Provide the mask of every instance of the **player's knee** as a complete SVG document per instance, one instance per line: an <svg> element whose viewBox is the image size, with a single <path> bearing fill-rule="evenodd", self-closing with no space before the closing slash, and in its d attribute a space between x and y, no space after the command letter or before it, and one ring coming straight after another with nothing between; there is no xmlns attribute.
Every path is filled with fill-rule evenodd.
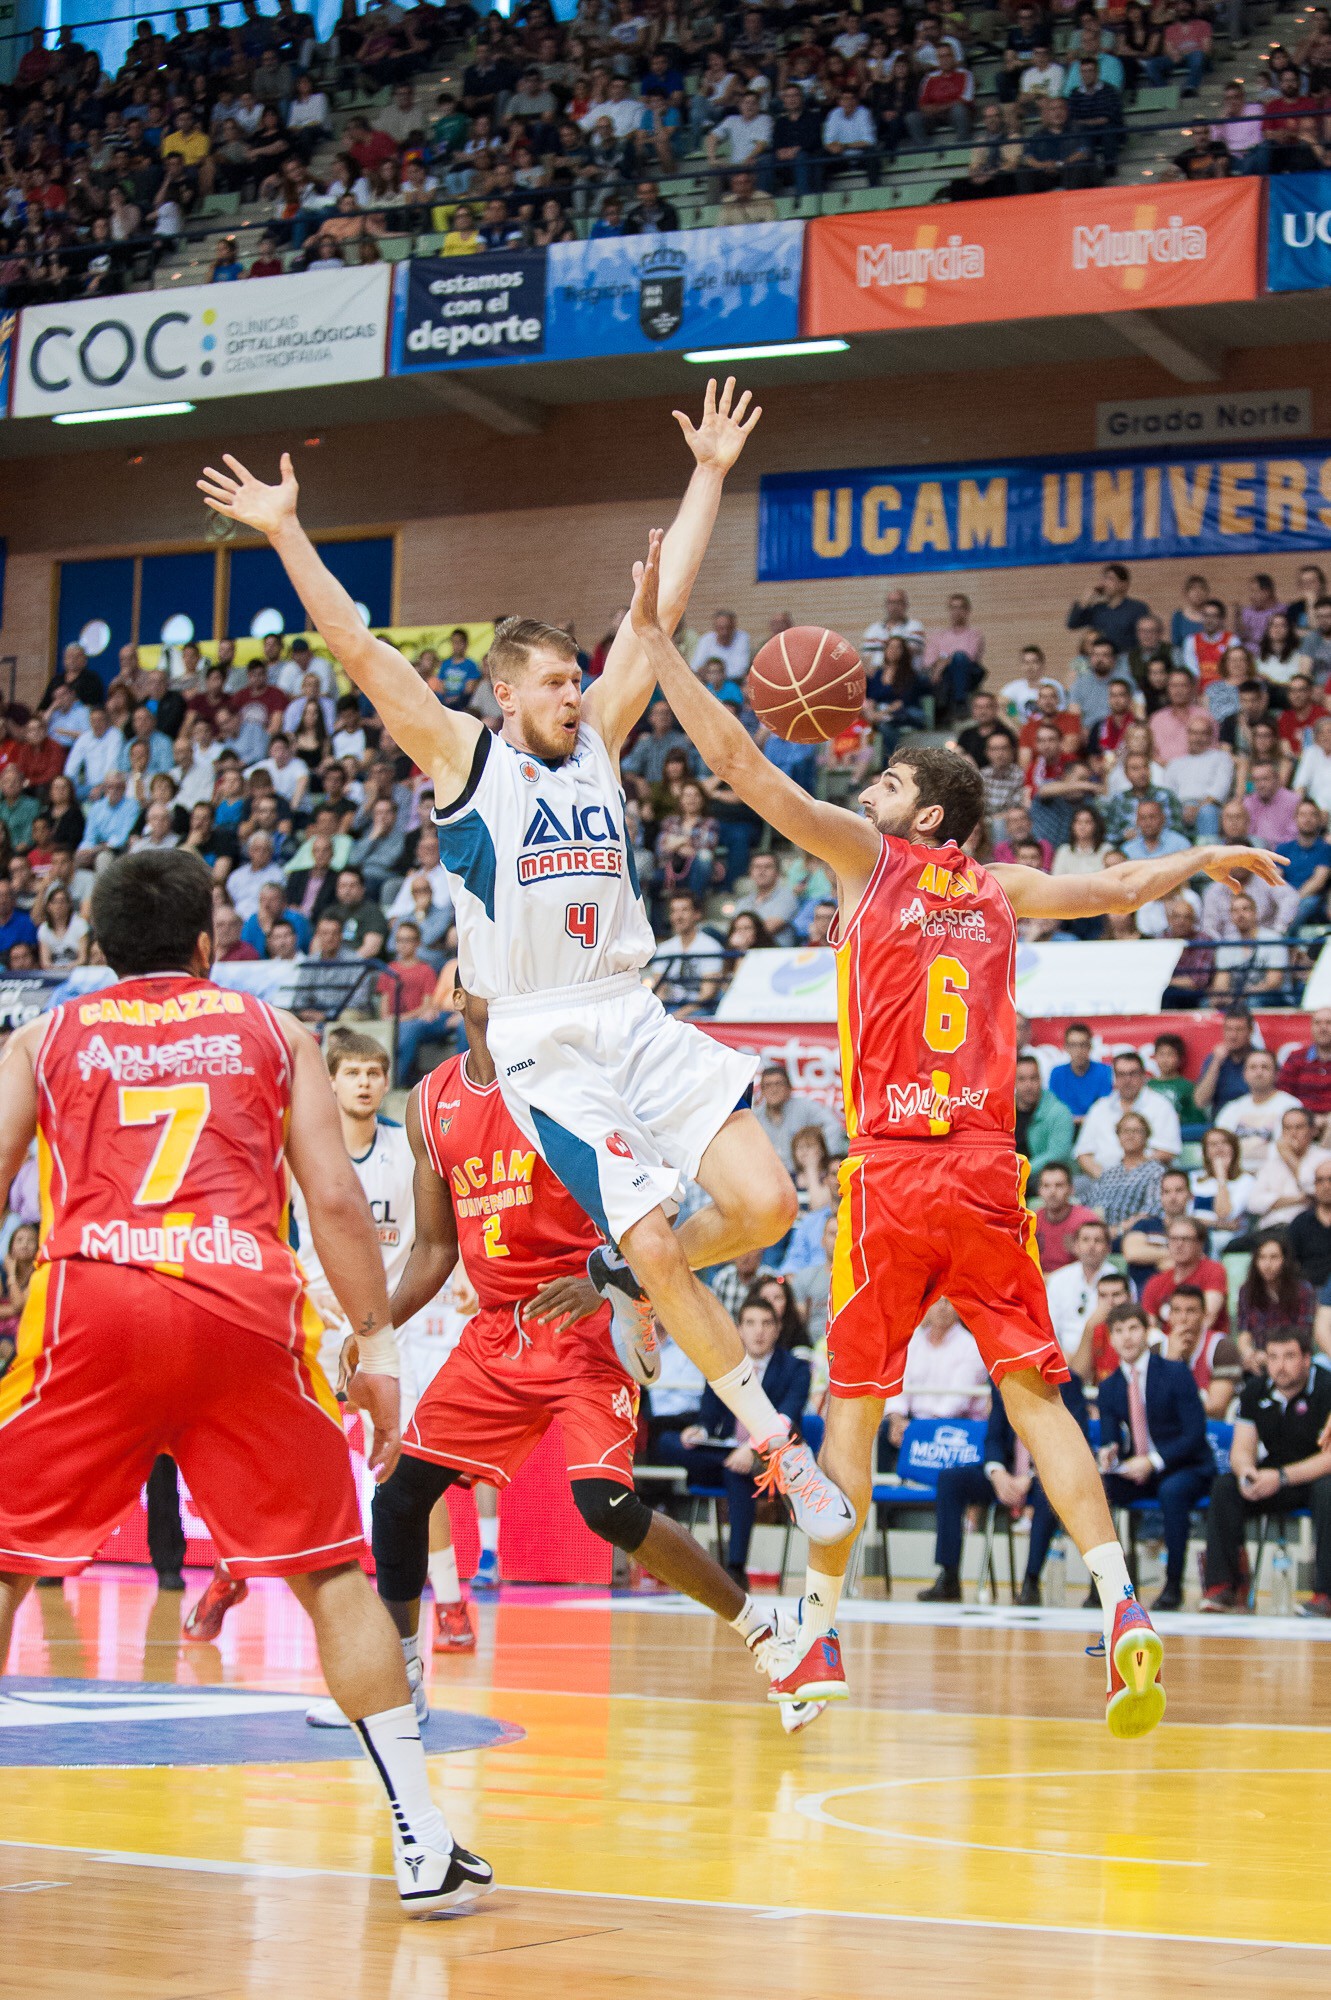
<svg viewBox="0 0 1331 2000"><path fill-rule="evenodd" d="M755 1226L762 1225L765 1244L778 1242L793 1226L799 1215L798 1197L792 1178L779 1161L773 1158L755 1176L749 1207Z"/></svg>
<svg viewBox="0 0 1331 2000"><path fill-rule="evenodd" d="M452 1470L403 1454L390 1478L375 1490L372 1506L372 1542L379 1595L390 1603L410 1602L421 1595L428 1575L429 1519L433 1506L456 1477Z"/></svg>
<svg viewBox="0 0 1331 2000"><path fill-rule="evenodd" d="M633 1490L610 1479L575 1480L571 1483L574 1502L584 1522L593 1533L632 1556L641 1547L650 1529L652 1517L651 1510Z"/></svg>
<svg viewBox="0 0 1331 2000"><path fill-rule="evenodd" d="M688 1282L691 1275L685 1252L663 1212L658 1208L631 1227L623 1236L620 1247L640 1283L653 1299L658 1299L673 1287Z"/></svg>

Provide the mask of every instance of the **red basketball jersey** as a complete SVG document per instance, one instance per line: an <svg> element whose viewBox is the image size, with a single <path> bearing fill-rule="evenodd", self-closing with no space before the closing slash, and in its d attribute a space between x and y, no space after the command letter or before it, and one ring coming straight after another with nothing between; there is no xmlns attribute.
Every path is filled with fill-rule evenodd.
<svg viewBox="0 0 1331 2000"><path fill-rule="evenodd" d="M561 1275L585 1274L588 1257L602 1240L599 1231L522 1133L504 1104L497 1079L486 1087L472 1084L461 1055L440 1066L419 1085L418 1108L430 1162L451 1187L461 1256L482 1308L522 1304L531 1299L544 1282Z"/></svg>
<svg viewBox="0 0 1331 2000"><path fill-rule="evenodd" d="M285 1122L290 1103L292 1064L287 1043L269 1007L254 998L185 974L167 973L127 981L53 1009L36 1061L42 1263L76 1259L143 1269L237 1323L302 1351L321 1325L305 1298L300 1270L286 1240Z"/></svg>
<svg viewBox="0 0 1331 2000"><path fill-rule="evenodd" d="M928 848L888 836L871 880L843 931L838 921L831 935L837 957L842 1073L847 1129L852 1140L1014 1134L1015 1044L1015 924L1011 907L992 877L954 844Z"/></svg>

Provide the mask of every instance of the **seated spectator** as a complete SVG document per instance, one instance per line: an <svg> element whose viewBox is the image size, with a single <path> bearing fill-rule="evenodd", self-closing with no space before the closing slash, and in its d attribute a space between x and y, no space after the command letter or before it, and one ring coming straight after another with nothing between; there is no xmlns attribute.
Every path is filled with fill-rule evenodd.
<svg viewBox="0 0 1331 2000"><path fill-rule="evenodd" d="M1331 1112L1331 1007L1318 1007L1309 1016L1312 1044L1295 1050L1286 1058L1279 1071L1278 1082L1280 1088L1291 1093L1318 1121L1324 1121Z"/></svg>
<svg viewBox="0 0 1331 2000"><path fill-rule="evenodd" d="M257 912L261 888L270 884L285 892L286 880L284 871L273 858L273 839L266 831L253 832L246 844L246 864L232 870L227 878L228 894L243 923Z"/></svg>
<svg viewBox="0 0 1331 2000"><path fill-rule="evenodd" d="M1120 1275L1109 1261L1109 1232L1103 1221L1093 1219L1081 1224L1074 1239L1075 1261L1047 1275L1046 1289L1053 1328L1066 1357L1074 1356L1081 1344L1090 1312L1096 1301L1098 1282L1102 1276Z"/></svg>
<svg viewBox="0 0 1331 2000"><path fill-rule="evenodd" d="M1164 54L1171 68L1184 70L1187 79L1183 92L1184 97L1199 93L1209 61L1212 45L1212 28L1209 19L1199 17L1193 0L1175 0L1173 18L1165 28L1163 38Z"/></svg>
<svg viewBox="0 0 1331 2000"><path fill-rule="evenodd" d="M285 882L269 882L260 888L256 911L245 921L242 930L243 940L252 946L261 958L274 955L273 932L280 926L290 931L295 951L303 952L311 942L312 928L307 917L287 904Z"/></svg>
<svg viewBox="0 0 1331 2000"><path fill-rule="evenodd" d="M1018 193L1037 193L1060 188L1085 188L1097 185L1101 177L1093 149L1086 136L1072 128L1066 98L1047 96L1040 99L1038 126L1025 143L1017 173Z"/></svg>
<svg viewBox="0 0 1331 2000"><path fill-rule="evenodd" d="M1084 1022L1074 1021L1066 1028L1063 1044L1068 1061L1052 1068L1048 1080L1048 1089L1067 1106L1076 1120L1081 1120L1099 1099L1109 1097L1114 1089L1114 1073L1109 1064L1092 1059L1093 1038L1091 1029Z"/></svg>
<svg viewBox="0 0 1331 2000"><path fill-rule="evenodd" d="M707 159L713 165L718 164L718 148L725 148L722 156L734 168L755 164L770 152L774 129L772 117L763 109L758 93L746 91L740 95L738 107L707 132L704 147Z"/></svg>
<svg viewBox="0 0 1331 2000"><path fill-rule="evenodd" d="M1236 1306L1236 1337L1243 1365L1250 1374L1262 1372L1267 1342L1293 1336L1311 1337L1316 1309L1316 1296L1310 1284L1299 1274L1283 1232L1261 1233L1255 1240L1251 1265L1241 1287Z"/></svg>
<svg viewBox="0 0 1331 2000"><path fill-rule="evenodd" d="M994 729L986 740L981 774L986 814L995 836L1003 816L1010 808L1026 805L1026 784L1011 733L1005 729Z"/></svg>
<svg viewBox="0 0 1331 2000"><path fill-rule="evenodd" d="M1062 65L1054 60L1048 43L1041 43L1032 48L1030 64L1020 74L1019 95L1024 101L1063 96L1066 74Z"/></svg>
<svg viewBox="0 0 1331 2000"><path fill-rule="evenodd" d="M1284 1227L1306 1211L1313 1196L1316 1171L1324 1164L1331 1164L1331 1152L1314 1143L1314 1121L1308 1110L1298 1103L1284 1111L1278 1137L1270 1147L1265 1160L1256 1173L1248 1204L1250 1212L1267 1228Z"/></svg>
<svg viewBox="0 0 1331 2000"><path fill-rule="evenodd" d="M1157 1210L1124 1232L1119 1246L1135 1290L1146 1284L1156 1272L1171 1261L1167 1238L1169 1226L1177 1218L1190 1216L1192 1205L1190 1175L1182 1168L1172 1167L1162 1172Z"/></svg>
<svg viewBox="0 0 1331 2000"><path fill-rule="evenodd" d="M334 906L329 906L316 919L309 954L301 967L293 1009L301 1019L318 1026L345 1012L351 1012L364 994L371 976L360 957L343 943L343 919Z"/></svg>
<svg viewBox="0 0 1331 2000"><path fill-rule="evenodd" d="M1247 1570L1245 1536L1249 1522L1256 1518L1282 1518L1294 1509L1311 1508L1315 1549L1315 1591L1303 1614L1331 1618L1331 1449L1327 1449L1327 1426L1331 1419L1331 1372L1311 1367L1311 1343L1306 1331L1289 1329L1270 1339L1263 1376L1242 1388L1230 1454L1230 1470L1213 1481L1208 1514L1203 1610L1229 1611L1245 1609Z"/></svg>
<svg viewBox="0 0 1331 2000"><path fill-rule="evenodd" d="M1214 1329L1227 1334L1229 1330L1227 1277L1223 1265L1207 1256L1207 1233L1202 1221L1196 1216L1175 1213L1168 1221L1166 1232L1167 1259L1144 1284L1140 1301L1148 1316L1168 1330L1171 1300L1178 1287L1184 1284L1201 1288L1204 1300L1204 1326L1208 1332Z"/></svg>
<svg viewBox="0 0 1331 2000"><path fill-rule="evenodd" d="M1182 1127L1195 1126L1204 1122L1195 1100L1193 1085L1183 1072L1187 1049L1182 1037L1171 1032L1164 1032L1156 1037L1152 1048L1157 1075L1148 1078L1148 1088L1163 1093L1173 1104Z"/></svg>
<svg viewBox="0 0 1331 2000"><path fill-rule="evenodd" d="M1282 844L1293 840L1297 832L1296 810L1300 801L1296 793L1281 783L1280 773L1274 765L1254 762L1250 772L1251 790L1246 800L1253 840L1259 846L1279 850Z"/></svg>
<svg viewBox="0 0 1331 2000"><path fill-rule="evenodd" d="M1181 1610L1191 1512L1211 1487L1214 1469L1201 1397L1190 1368L1148 1348L1148 1320L1141 1306L1130 1303L1115 1307L1109 1315L1109 1335L1120 1364L1099 1385L1100 1461L1110 1507L1123 1507L1148 1498L1157 1502L1163 1518L1166 1553L1166 1581L1151 1609L1158 1611Z"/></svg>
<svg viewBox="0 0 1331 2000"><path fill-rule="evenodd" d="M1130 1231L1156 1211L1160 1202L1160 1184L1164 1169L1158 1159L1148 1156L1147 1149L1151 1136L1150 1128L1140 1111L1128 1111L1116 1122L1115 1133L1122 1157L1115 1163L1107 1166L1096 1179L1086 1178L1077 1181L1077 1195L1084 1201L1093 1202L1114 1234Z"/></svg>
<svg viewBox="0 0 1331 2000"><path fill-rule="evenodd" d="M1240 79L1224 85L1221 117L1209 127L1211 140L1224 149L1235 163L1241 166L1262 139L1262 105L1248 99L1246 88Z"/></svg>
<svg viewBox="0 0 1331 2000"><path fill-rule="evenodd" d="M1163 1164L1172 1163L1181 1149L1182 1141L1177 1113L1166 1095L1146 1088L1145 1064L1135 1051L1122 1051L1113 1058L1114 1090L1107 1096L1098 1098L1085 1117L1077 1141L1077 1158L1084 1174L1097 1182L1108 1167L1117 1165L1123 1156L1117 1128L1124 1111L1138 1111L1149 1127L1149 1154Z"/></svg>
<svg viewBox="0 0 1331 2000"><path fill-rule="evenodd" d="M984 1514L994 1504L1008 1509L1015 1521L1031 1510L1027 1563L1017 1602L1023 1606L1037 1606L1041 1603L1040 1577L1058 1521L1042 1487L1028 1451L1014 1431L1000 1392L993 1392L981 1466L948 1466L941 1471L937 1490L935 1561L939 1572L933 1584L917 1593L922 1602L958 1602L962 1600L961 1569L965 1519L970 1508L980 1508ZM1059 1387L1062 1399L1084 1433L1088 1433L1085 1402L1080 1382L1073 1378Z"/></svg>
<svg viewBox="0 0 1331 2000"><path fill-rule="evenodd" d="M1197 700L1197 681L1193 674L1183 667L1175 666L1168 669L1166 680L1166 703L1154 712L1150 720L1154 756L1160 764L1166 766L1174 759L1186 755L1189 748L1189 726L1192 722L1209 720L1208 710Z"/></svg>
<svg viewBox="0 0 1331 2000"><path fill-rule="evenodd" d="M1073 1151L1074 1123L1071 1113L1063 1102L1044 1087L1039 1064L1034 1056L1019 1056L1016 1065L1015 1101L1017 1150L1028 1159L1030 1174L1038 1181L1042 1168L1049 1163L1065 1161Z"/></svg>
<svg viewBox="0 0 1331 2000"><path fill-rule="evenodd" d="M841 89L836 103L824 117L822 132L822 149L832 162L827 172L834 178L845 172L864 170L872 184L877 184L880 168L879 137L873 112L861 101L853 86Z"/></svg>
<svg viewBox="0 0 1331 2000"><path fill-rule="evenodd" d="M1293 1217L1288 1226L1287 1239L1291 1253L1301 1273L1318 1293L1317 1325L1319 1349L1331 1356L1331 1345L1323 1337L1323 1292L1331 1278L1331 1158L1323 1157L1313 1173L1311 1204Z"/></svg>
<svg viewBox="0 0 1331 2000"><path fill-rule="evenodd" d="M703 1392L697 1421L678 1432L665 1432L655 1440L657 1462L684 1466L691 1484L725 1487L728 1519L727 1570L747 1592L747 1559L756 1514L758 1459L748 1435L708 1383ZM802 1421L811 1382L811 1366L778 1345L779 1323L771 1303L759 1292L750 1293L739 1310L737 1326L746 1353L754 1364L754 1374L777 1409L797 1428Z"/></svg>
<svg viewBox="0 0 1331 2000"><path fill-rule="evenodd" d="M1102 174L1111 178L1115 173L1124 136L1122 92L1100 76L1098 63L1094 57L1081 57L1077 65L1076 82L1066 96L1071 127L1086 143Z"/></svg>
<svg viewBox="0 0 1331 2000"><path fill-rule="evenodd" d="M973 1338L947 1298L940 1298L929 1308L908 1344L902 1390L884 1404L889 1448L899 1449L908 1423L916 1419L943 1418L961 1420L982 1418L988 1413L991 1385Z"/></svg>
<svg viewBox="0 0 1331 2000"><path fill-rule="evenodd" d="M787 1170L793 1170L795 1136L812 1124L822 1132L832 1155L843 1157L848 1147L844 1125L834 1112L814 1098L793 1091L788 1068L782 1062L771 1062L762 1069L754 1102L754 1113Z"/></svg>
<svg viewBox="0 0 1331 2000"><path fill-rule="evenodd" d="M18 905L13 886L8 875L0 875L0 962L12 968L12 954L16 946L26 946L31 952L33 965L37 965L39 948L37 931L29 914Z"/></svg>
<svg viewBox="0 0 1331 2000"><path fill-rule="evenodd" d="M767 222L775 220L777 215L776 202L770 193L759 192L756 177L752 170L745 168L731 173L719 205L721 222L726 225Z"/></svg>
<svg viewBox="0 0 1331 2000"><path fill-rule="evenodd" d="M823 175L822 150L822 120L797 83L789 80L782 91L782 110L774 123L772 147L775 186L792 187L799 196L821 192Z"/></svg>
<svg viewBox="0 0 1331 2000"><path fill-rule="evenodd" d="M1244 1066L1253 1046L1251 1016L1246 1006L1240 1003L1226 1009L1221 1028L1221 1040L1205 1059L1194 1092L1196 1102L1203 1115L1213 1114L1229 1102L1245 1093Z"/></svg>
<svg viewBox="0 0 1331 2000"><path fill-rule="evenodd" d="M1170 758L1165 767L1165 784L1179 800L1184 833L1203 842L1216 840L1220 827L1220 809L1233 790L1235 771L1233 753L1217 742L1215 724L1208 711L1200 710L1187 722L1187 754Z"/></svg>
<svg viewBox="0 0 1331 2000"><path fill-rule="evenodd" d="M1024 805L1011 807L1003 816L1003 839L996 844L992 859L999 863L1012 863L1019 859L1018 849L1033 841L1039 856L1036 865L1046 873L1052 864L1053 848L1048 841L1035 839L1031 813Z"/></svg>
<svg viewBox="0 0 1331 2000"><path fill-rule="evenodd" d="M394 936L394 953L387 972L379 980L377 989L385 1016L396 1014L396 1080L398 1088L409 1089L415 1079L415 1065L421 1045L434 1040L451 1046L460 1027L461 1000L455 965L447 965L439 972L419 955L422 941L421 925L406 917L398 923Z"/></svg>
<svg viewBox="0 0 1331 2000"><path fill-rule="evenodd" d="M1036 1236L1042 1270L1047 1275L1068 1265L1074 1260L1075 1252L1073 1246L1076 1234L1082 1223L1099 1219L1089 1207L1075 1203L1072 1198L1072 1175L1064 1159L1048 1162L1038 1170L1037 1181Z"/></svg>
<svg viewBox="0 0 1331 2000"><path fill-rule="evenodd" d="M1233 1133L1218 1126L1213 1126L1202 1136L1202 1166L1191 1170L1192 1210L1207 1223L1217 1254L1221 1254L1233 1238L1244 1233L1249 1220L1248 1203L1255 1177L1244 1169L1239 1142Z"/></svg>
<svg viewBox="0 0 1331 2000"><path fill-rule="evenodd" d="M975 87L974 76L959 60L951 44L945 41L938 47L938 64L926 73L920 85L915 109L907 114L907 128L915 144L924 145L940 127L946 127L953 144L964 144L970 135Z"/></svg>
<svg viewBox="0 0 1331 2000"><path fill-rule="evenodd" d="M1297 893L1299 900L1290 927L1295 932L1324 920L1327 891L1331 881L1331 846L1325 838L1325 817L1312 798L1299 798L1296 806L1293 838L1279 842L1276 850L1287 861L1283 884Z"/></svg>
<svg viewBox="0 0 1331 2000"><path fill-rule="evenodd" d="M1283 883L1273 886L1243 867L1231 871L1236 888L1228 881L1211 881L1202 896L1202 926L1207 936L1220 941L1234 942L1241 936L1237 906L1240 895L1247 896L1255 909L1257 927L1284 936L1297 909L1297 896ZM1242 801L1230 800L1222 811L1221 838L1226 841L1237 843L1247 822Z"/></svg>
<svg viewBox="0 0 1331 2000"><path fill-rule="evenodd" d="M1252 1048L1244 1061L1245 1094L1229 1101L1216 1115L1216 1125L1234 1134L1238 1141L1245 1170L1257 1174L1280 1133L1281 1123L1287 1110L1303 1108L1291 1094L1276 1087L1276 1064L1274 1056L1267 1049Z"/></svg>
<svg viewBox="0 0 1331 2000"><path fill-rule="evenodd" d="M1242 644L1238 637L1227 625L1225 605L1217 598L1212 597L1204 600L1198 608L1199 623L1184 639L1180 650L1182 662L1203 689L1219 676L1222 659L1231 647Z"/></svg>
<svg viewBox="0 0 1331 2000"><path fill-rule="evenodd" d="M700 903L688 889L676 889L669 896L670 935L661 941L651 962L655 972L652 988L671 1012L685 1019L709 1011L720 993L724 977L724 950L714 934L702 928Z"/></svg>
<svg viewBox="0 0 1331 2000"><path fill-rule="evenodd" d="M360 870L349 864L338 871L336 883L337 902L328 907L342 921L344 942L359 958L376 959L381 956L386 939L388 926L384 913L367 895L365 882Z"/></svg>
<svg viewBox="0 0 1331 2000"><path fill-rule="evenodd" d="M1182 815L1179 801L1173 792L1153 779L1151 758L1146 751L1130 750L1121 759L1125 786L1109 799L1104 812L1106 837L1112 846L1121 847L1137 830L1137 813L1143 801L1160 807L1161 829L1178 836L1182 828Z"/></svg>
<svg viewBox="0 0 1331 2000"><path fill-rule="evenodd" d="M1185 1363L1191 1371L1207 1417L1224 1420L1245 1377L1235 1341L1215 1330L1207 1331L1204 1325L1204 1300L1198 1286L1179 1286L1170 1303L1170 1322L1166 1338L1165 1354L1169 1360Z"/></svg>
<svg viewBox="0 0 1331 2000"><path fill-rule="evenodd" d="M1186 852L1192 843L1183 833L1167 828L1165 808L1157 797L1145 796L1138 802L1135 833L1121 842L1122 852L1128 861L1152 860Z"/></svg>
<svg viewBox="0 0 1331 2000"><path fill-rule="evenodd" d="M128 795L126 774L117 768L107 772L99 797L90 804L85 821L84 843L80 855L91 862L101 853L115 854L126 850L139 818L140 809L136 801ZM0 791L3 791L5 773L0 771Z"/></svg>

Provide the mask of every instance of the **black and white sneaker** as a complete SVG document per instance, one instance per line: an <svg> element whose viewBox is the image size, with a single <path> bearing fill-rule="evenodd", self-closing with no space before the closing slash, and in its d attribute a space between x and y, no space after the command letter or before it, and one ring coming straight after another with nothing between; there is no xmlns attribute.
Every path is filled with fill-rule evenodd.
<svg viewBox="0 0 1331 2000"><path fill-rule="evenodd" d="M588 1277L596 1291L613 1306L619 1305L639 1307L647 1303L647 1295L624 1258L610 1244L602 1244L590 1254L587 1265Z"/></svg>
<svg viewBox="0 0 1331 2000"><path fill-rule="evenodd" d="M416 1919L440 1912L456 1909L490 1892L493 1886L493 1871L486 1861L455 1844L448 1852L403 1840L395 1833L393 1843L395 1879L404 1914Z"/></svg>

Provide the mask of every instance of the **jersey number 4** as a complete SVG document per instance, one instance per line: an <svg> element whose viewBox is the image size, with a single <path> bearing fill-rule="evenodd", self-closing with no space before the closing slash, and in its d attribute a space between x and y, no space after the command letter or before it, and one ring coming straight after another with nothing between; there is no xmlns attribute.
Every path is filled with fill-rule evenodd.
<svg viewBox="0 0 1331 2000"><path fill-rule="evenodd" d="M160 1136L135 1197L136 1206L162 1206L176 1197L212 1108L208 1084L198 1083L161 1087L121 1087L119 1091L119 1120L122 1128L162 1124Z"/></svg>
<svg viewBox="0 0 1331 2000"><path fill-rule="evenodd" d="M597 943L599 910L596 902L586 903L570 903L566 910L566 933L587 949L594 949Z"/></svg>

